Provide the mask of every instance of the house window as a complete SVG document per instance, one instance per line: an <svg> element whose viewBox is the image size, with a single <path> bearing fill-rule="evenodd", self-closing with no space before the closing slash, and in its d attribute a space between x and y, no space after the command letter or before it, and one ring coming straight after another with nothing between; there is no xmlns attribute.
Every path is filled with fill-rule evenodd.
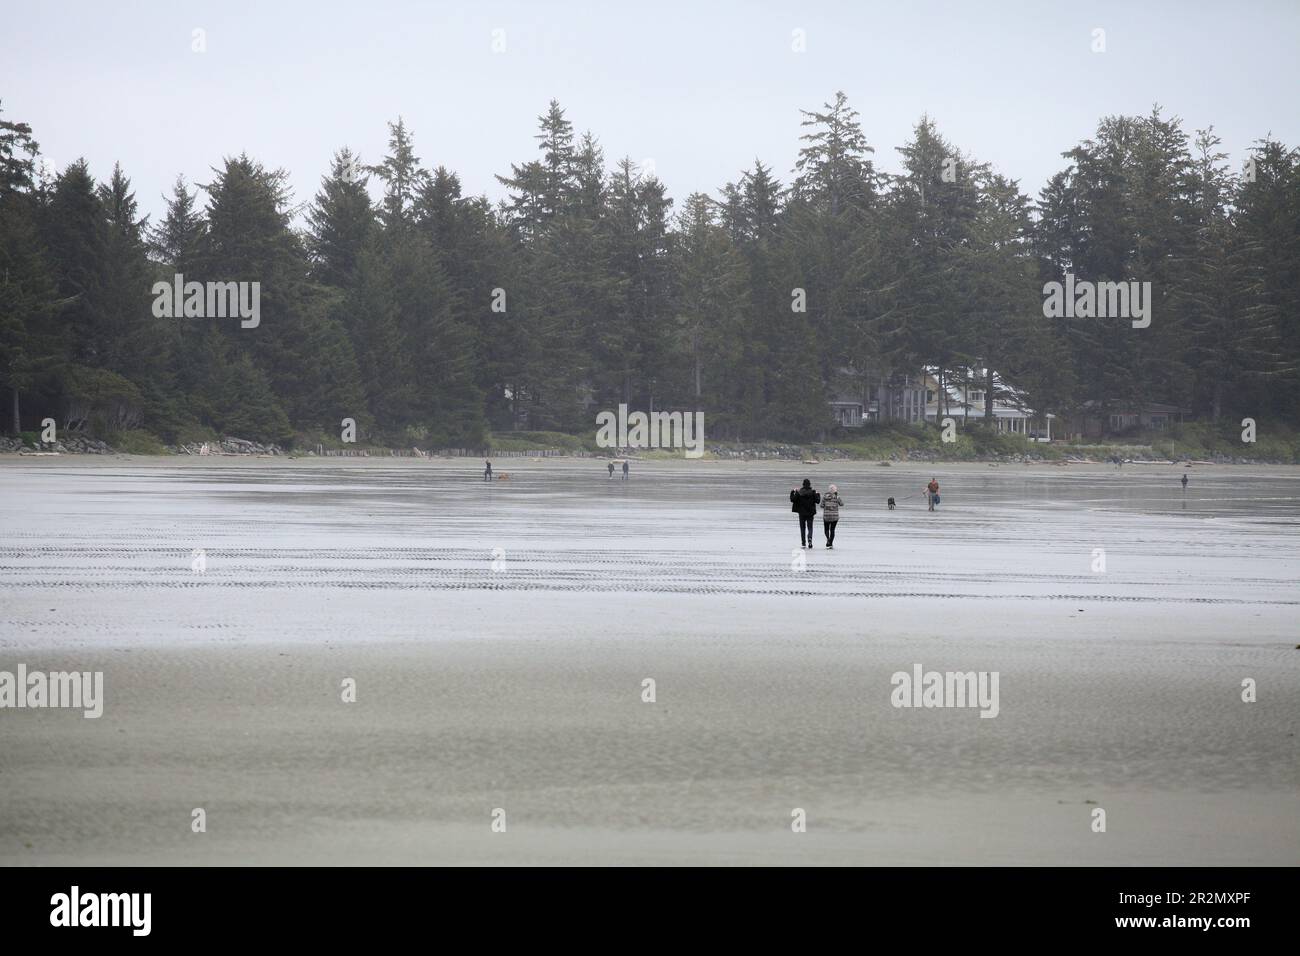
<svg viewBox="0 0 1300 956"><path fill-rule="evenodd" d="M935 403L935 391L926 388L925 395L925 404L929 405Z"/></svg>
<svg viewBox="0 0 1300 956"><path fill-rule="evenodd" d="M985 395L984 390L977 389L975 390L970 390L968 394L968 401L972 403L983 403L985 399Z"/></svg>

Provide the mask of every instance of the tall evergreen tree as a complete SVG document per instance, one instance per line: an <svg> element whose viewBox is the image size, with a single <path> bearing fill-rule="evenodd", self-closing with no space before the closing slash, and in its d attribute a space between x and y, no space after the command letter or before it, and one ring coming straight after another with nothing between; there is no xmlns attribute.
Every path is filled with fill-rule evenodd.
<svg viewBox="0 0 1300 956"><path fill-rule="evenodd" d="M907 371L930 365L938 370L937 407L941 416L947 414L945 372L970 359L962 344L970 338L962 320L971 313L962 295L962 251L969 245L979 209L979 182L987 171L946 140L929 117L923 117L914 129L913 139L899 148L904 170L891 181L884 243L891 275L889 305L873 322L888 365Z"/></svg>
<svg viewBox="0 0 1300 956"><path fill-rule="evenodd" d="M1257 142L1234 196L1234 226L1239 230L1241 242L1259 272L1258 305L1273 314L1280 365L1293 367L1300 362L1300 150L1269 138ZM1251 394L1247 401L1292 422L1300 421L1300 371L1277 375L1268 380L1263 394Z"/></svg>
<svg viewBox="0 0 1300 956"><path fill-rule="evenodd" d="M1297 372L1296 361L1283 358L1278 328L1279 306L1266 295L1264 247L1234 226L1231 203L1238 186L1227 170L1226 154L1219 150L1221 140L1210 130L1197 132L1194 172L1199 212L1194 246L1180 265L1170 303L1179 314L1192 340L1184 358L1194 373L1196 411L1217 422L1226 411L1259 413L1258 403L1266 396L1260 387L1267 381Z"/></svg>
<svg viewBox="0 0 1300 956"><path fill-rule="evenodd" d="M60 360L64 348L51 328L53 315L62 306L55 278L45 252L38 225L40 206L34 176L39 149L28 124L0 119L0 384L10 392L5 424L16 434L22 429L22 400Z"/></svg>
<svg viewBox="0 0 1300 956"><path fill-rule="evenodd" d="M177 175L171 197L166 199L166 212L160 224L150 229L148 233L148 247L155 260L164 264L183 274L185 270L192 267L199 253L205 227L203 216L197 204L197 192L191 192L183 176Z"/></svg>
<svg viewBox="0 0 1300 956"><path fill-rule="evenodd" d="M306 243L311 263L311 278L325 285L340 289L346 288L351 281L363 248L375 225L375 215L366 187L368 179L358 157L345 147L334 154L329 175L323 178L321 188L306 213Z"/></svg>
<svg viewBox="0 0 1300 956"><path fill-rule="evenodd" d="M688 197L678 224L676 241L672 248L676 338L687 376L685 392L692 407L709 412L713 435L736 434L739 427L733 413L732 395L740 394L747 371L736 358L747 336L748 294L748 267L718 221L715 201L700 192Z"/></svg>

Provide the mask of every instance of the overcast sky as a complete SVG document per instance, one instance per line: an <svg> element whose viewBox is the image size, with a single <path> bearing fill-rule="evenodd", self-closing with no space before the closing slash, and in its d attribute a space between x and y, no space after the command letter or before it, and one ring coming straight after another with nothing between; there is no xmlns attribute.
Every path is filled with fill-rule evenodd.
<svg viewBox="0 0 1300 956"><path fill-rule="evenodd" d="M1182 2L725 2L358 2L136 2L6 0L0 35L0 89L5 119L29 122L46 158L59 168L82 155L101 179L118 159L133 180L142 211L158 216L176 173L201 183L223 156L245 151L268 166L287 168L298 201L312 197L335 149L348 144L371 163L383 155L389 119L405 117L426 167L442 164L458 172L467 193L504 194L492 176L535 154L536 118L554 96L577 129L595 132L610 164L622 156L651 161L678 205L692 190L714 191L760 157L787 183L798 147L800 109L815 109L842 88L857 111L883 170L898 169L897 147L923 112L959 147L1013 177L1032 195L1064 164L1059 154L1090 135L1103 114L1148 112L1154 101L1184 119L1187 131L1213 124L1237 165L1254 139L1270 133L1292 146L1300 145L1300 1ZM1092 52L1096 28L1105 30L1105 53ZM206 52L193 52L195 29L205 32ZM806 52L792 50L794 30L804 31ZM505 51L493 52L494 30L504 31Z"/></svg>

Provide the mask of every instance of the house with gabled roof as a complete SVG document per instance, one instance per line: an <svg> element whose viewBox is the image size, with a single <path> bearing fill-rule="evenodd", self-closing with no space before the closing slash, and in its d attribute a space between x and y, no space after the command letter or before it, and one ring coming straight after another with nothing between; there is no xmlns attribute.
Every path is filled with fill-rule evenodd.
<svg viewBox="0 0 1300 956"><path fill-rule="evenodd" d="M942 418L950 417L962 423L983 423L988 410L987 395L989 376L987 369L960 368L940 371L937 367L926 366L923 370L926 382L925 420L938 423ZM1023 391L1006 382L996 370L991 374L994 392L991 411L996 431L1039 438L1038 432L1046 432L1045 439L1050 441L1051 416L1039 416L1027 403Z"/></svg>
<svg viewBox="0 0 1300 956"><path fill-rule="evenodd" d="M1191 410L1176 405L1154 402L1124 402L1107 404L1096 400L1088 400L1081 405L1078 413L1069 420L1069 434L1086 438L1099 438L1105 435L1147 429L1160 432L1186 420L1191 414Z"/></svg>
<svg viewBox="0 0 1300 956"><path fill-rule="evenodd" d="M829 403L833 419L839 425L852 428L875 422L939 422L947 416L964 423L981 423L985 415L985 395L988 379L986 370L965 368L941 371L936 367L925 367L913 373L862 374L850 369L842 370L832 389ZM1006 382L996 370L993 375L994 395L992 414L998 431L1050 441L1051 415L1041 415L1027 405L1023 391Z"/></svg>

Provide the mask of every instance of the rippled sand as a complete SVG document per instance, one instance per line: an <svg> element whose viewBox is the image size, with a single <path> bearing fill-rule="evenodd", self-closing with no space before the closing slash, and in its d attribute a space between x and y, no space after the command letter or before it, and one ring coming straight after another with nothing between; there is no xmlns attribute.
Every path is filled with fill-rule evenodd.
<svg viewBox="0 0 1300 956"><path fill-rule="evenodd" d="M0 710L0 860L7 863L472 862L509 863L1300 863L1300 470L1193 467L1186 495L1172 466L807 466L694 462L634 463L630 482L608 479L600 462L497 460L510 479L484 484L472 462L267 460L5 459L0 461L0 668L104 670L107 701L99 721L64 711ZM1000 712L892 708L890 676L917 663L928 669L1000 672ZM806 474L822 489L834 480L846 501L834 551L801 552L785 493ZM940 511L929 515L917 493L933 473L944 486ZM207 810L208 833L190 833L192 808ZM340 681L357 680L357 703L340 701ZM807 812L808 833L791 833L793 809ZM1240 701L1244 678L1257 681L1258 702ZM1107 811L1107 833L1090 831L1095 808ZM492 809L505 809L506 833L491 832ZM641 702L643 679L655 679L657 702Z"/></svg>

